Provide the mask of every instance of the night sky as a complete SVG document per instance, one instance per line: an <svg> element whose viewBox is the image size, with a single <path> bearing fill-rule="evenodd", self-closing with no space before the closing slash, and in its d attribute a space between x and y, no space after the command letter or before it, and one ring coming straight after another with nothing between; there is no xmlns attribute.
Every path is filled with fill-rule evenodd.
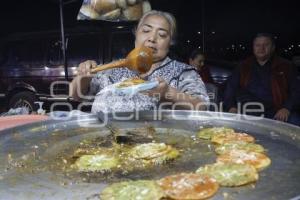
<svg viewBox="0 0 300 200"><path fill-rule="evenodd" d="M205 45L207 52L215 52L220 50L224 51L238 46L244 47L247 54L250 49L251 40L254 35L259 32L268 32L273 34L276 38L277 47L288 56L300 54L300 13L297 4L298 0L278 1L271 0L259 1L250 0L246 1L228 0L227 1L207 0L150 0L153 9L168 11L174 14L178 22L178 44L188 48L203 48L202 39L203 35L202 24L204 21ZM52 29L59 29L59 8L57 0L27 0L7 1L9 3L2 3L0 15L1 23L1 27L0 38L16 32L27 32ZM64 6L65 23L66 27L70 27L76 24L76 20L77 14L82 2L81 0L76 0Z"/></svg>

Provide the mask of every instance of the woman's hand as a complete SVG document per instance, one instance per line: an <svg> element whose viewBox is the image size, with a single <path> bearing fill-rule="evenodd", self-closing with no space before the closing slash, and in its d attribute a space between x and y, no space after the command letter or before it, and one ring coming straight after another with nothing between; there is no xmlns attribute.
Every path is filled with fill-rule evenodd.
<svg viewBox="0 0 300 200"><path fill-rule="evenodd" d="M80 101L85 98L85 96L88 92L89 85L92 78L92 76L90 76L91 69L97 66L97 64L95 61L91 60L87 60L87 61L80 63L77 69L77 75L72 81L69 86L69 95L71 98L72 96L74 100Z"/></svg>
<svg viewBox="0 0 300 200"><path fill-rule="evenodd" d="M156 97L158 98L160 102L164 102L168 103L165 105L169 106L172 105L172 109L176 109L197 110L202 110L206 109L206 105L201 103L203 102L198 98L192 96L188 94L177 91L177 89L170 86L169 86L165 80L161 78L157 78L158 82L159 80L159 84L156 88L143 92L143 93L148 95L149 96Z"/></svg>
<svg viewBox="0 0 300 200"><path fill-rule="evenodd" d="M93 60L87 60L87 61L80 63L77 69L77 75L81 76L86 75L90 75L91 71L91 69L96 67L97 65L97 63Z"/></svg>
<svg viewBox="0 0 300 200"><path fill-rule="evenodd" d="M159 83L157 87L153 88L153 89L142 92L143 93L148 95L149 96L154 97L158 97L160 101L166 99L166 94L169 90L169 87L165 80L161 78L157 78L158 83Z"/></svg>

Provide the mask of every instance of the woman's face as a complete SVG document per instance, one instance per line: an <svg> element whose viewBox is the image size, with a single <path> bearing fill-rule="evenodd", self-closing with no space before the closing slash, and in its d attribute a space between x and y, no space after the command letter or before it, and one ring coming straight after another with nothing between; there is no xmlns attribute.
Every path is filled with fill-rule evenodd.
<svg viewBox="0 0 300 200"><path fill-rule="evenodd" d="M151 15L153 16L148 16L144 21L138 28L136 32L136 36L135 45L136 47L145 46L151 48L153 53L153 63L155 63L161 61L167 56L169 49L171 41L171 37L170 26L166 19L164 17L156 15Z"/></svg>
<svg viewBox="0 0 300 200"><path fill-rule="evenodd" d="M195 67L199 70L204 66L204 63L205 59L204 55L198 54L200 55L197 55L194 59L190 59L189 62L189 64Z"/></svg>

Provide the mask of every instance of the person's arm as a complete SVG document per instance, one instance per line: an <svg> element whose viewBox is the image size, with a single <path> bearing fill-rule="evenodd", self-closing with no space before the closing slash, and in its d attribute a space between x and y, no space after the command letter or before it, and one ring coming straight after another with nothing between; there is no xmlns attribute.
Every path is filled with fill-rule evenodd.
<svg viewBox="0 0 300 200"><path fill-rule="evenodd" d="M111 73L111 70L107 70L99 72L95 75L91 75L91 69L96 67L97 63L96 62L91 60L86 61L80 64L77 70L77 75L72 81L70 84L69 91L69 96L73 97L75 101L76 99L77 101L88 100L92 100L97 93L102 89L108 85L112 84L112 82L109 77Z"/></svg>
<svg viewBox="0 0 300 200"><path fill-rule="evenodd" d="M88 75L78 75L80 76L76 76L72 81L69 86L69 96L73 98L76 101L83 101L81 100L86 99L88 98L83 98L88 94L89 90L89 86L92 79L92 76Z"/></svg>
<svg viewBox="0 0 300 200"><path fill-rule="evenodd" d="M298 74L297 69L294 65L291 65L291 69L289 74L287 78L288 84L288 97L286 101L284 102L283 107L291 111L298 102L299 104L300 98L300 91L299 86L300 82L298 78L297 77Z"/></svg>
<svg viewBox="0 0 300 200"><path fill-rule="evenodd" d="M72 81L69 86L69 96L73 98L74 100L78 101L82 101L88 93L89 91L89 86L93 76L90 75L90 72L92 68L97 66L97 64L96 62L91 60L87 60L86 62L80 63L77 69L77 75Z"/></svg>
<svg viewBox="0 0 300 200"><path fill-rule="evenodd" d="M166 94L165 101L169 101L173 103L173 105L178 105L174 107L177 108L189 110L206 110L208 101L205 99L201 98L198 96L193 96L190 94L183 92L181 92L174 88L170 86L169 86Z"/></svg>
<svg viewBox="0 0 300 200"><path fill-rule="evenodd" d="M207 108L207 104L209 103L209 98L207 94L205 86L198 73L194 70L184 71L180 76L179 75L177 89L169 85L165 80L161 78L157 78L159 85L155 88L142 93L144 93L150 96L158 97L162 107L163 105L168 107L171 103L173 109L199 110L203 110Z"/></svg>
<svg viewBox="0 0 300 200"><path fill-rule="evenodd" d="M170 102L173 104L173 108L177 109L198 110L206 110L209 103L209 98L204 84L199 74L194 70L189 70L184 72L178 77L178 82L177 89L173 87L169 86L168 86L163 99L161 100L165 102Z"/></svg>
<svg viewBox="0 0 300 200"><path fill-rule="evenodd" d="M170 93L170 97L172 97L174 103L176 103L180 105L185 109L206 110L209 103L209 98L205 85L202 80L199 74L194 70L190 70L184 72L179 76L177 90L174 88L170 88L169 93Z"/></svg>
<svg viewBox="0 0 300 200"><path fill-rule="evenodd" d="M291 112L298 103L299 105L300 99L300 90L298 86L299 86L300 82L298 78L297 77L298 74L297 69L294 65L291 65L291 69L289 74L287 78L288 84L288 97L286 101L284 103L282 108L278 110L274 116L274 119L282 121L287 121Z"/></svg>

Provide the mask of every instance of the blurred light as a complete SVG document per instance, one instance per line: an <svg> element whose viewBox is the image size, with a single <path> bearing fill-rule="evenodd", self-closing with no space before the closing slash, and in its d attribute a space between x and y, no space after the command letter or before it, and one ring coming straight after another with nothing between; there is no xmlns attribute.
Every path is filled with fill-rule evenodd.
<svg viewBox="0 0 300 200"><path fill-rule="evenodd" d="M291 50L293 48L290 47L287 49Z"/></svg>
<svg viewBox="0 0 300 200"><path fill-rule="evenodd" d="M247 48L243 47L241 48L244 50Z"/></svg>
<svg viewBox="0 0 300 200"><path fill-rule="evenodd" d="M199 49L201 49L201 46L198 46Z"/></svg>
<svg viewBox="0 0 300 200"><path fill-rule="evenodd" d="M292 49L294 46L295 45L291 45Z"/></svg>
<svg viewBox="0 0 300 200"><path fill-rule="evenodd" d="M120 29L124 28L124 26L118 26L115 28Z"/></svg>
<svg viewBox="0 0 300 200"><path fill-rule="evenodd" d="M285 52L288 52L288 50L284 49Z"/></svg>
<svg viewBox="0 0 300 200"><path fill-rule="evenodd" d="M215 34L215 31L210 32L213 34Z"/></svg>
<svg viewBox="0 0 300 200"><path fill-rule="evenodd" d="M200 30L199 32L198 30L198 34L201 34Z"/></svg>
<svg viewBox="0 0 300 200"><path fill-rule="evenodd" d="M190 40L187 40L187 43L190 43Z"/></svg>

